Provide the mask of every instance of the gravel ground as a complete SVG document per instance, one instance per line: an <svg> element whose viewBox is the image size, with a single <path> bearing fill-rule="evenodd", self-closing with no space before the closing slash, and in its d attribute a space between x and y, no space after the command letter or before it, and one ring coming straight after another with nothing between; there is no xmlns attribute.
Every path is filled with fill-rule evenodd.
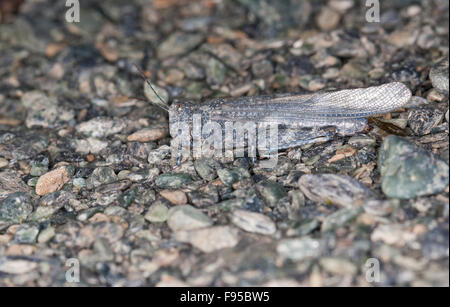
<svg viewBox="0 0 450 307"><path fill-rule="evenodd" d="M0 11L0 99L0 286L391 286L449 286L449 194L448 78L449 26L448 0L382 1L380 22L367 23L365 1L351 0L309 1L297 0L153 0L81 1L80 23L66 23L64 1L39 0L25 1L16 14L5 2L19 5L22 1L1 0ZM280 152L276 169L268 170L256 166L251 159L241 158L231 161L205 159L186 161L174 169L171 159L167 115L152 104L135 97L155 99L146 89L133 63L143 68L161 96L173 101L362 87L400 80L412 90L413 97L408 107L385 115L361 134ZM388 135L384 122L403 128L407 136Z"/></svg>

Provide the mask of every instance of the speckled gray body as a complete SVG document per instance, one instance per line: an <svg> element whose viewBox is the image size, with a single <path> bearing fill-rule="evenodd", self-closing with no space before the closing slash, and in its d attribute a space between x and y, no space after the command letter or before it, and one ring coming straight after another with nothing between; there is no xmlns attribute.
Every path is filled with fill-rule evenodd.
<svg viewBox="0 0 450 307"><path fill-rule="evenodd" d="M170 133L173 138L179 135L179 128L181 123L188 124L192 136L192 123L194 114L200 114L202 126L210 121L219 123L223 129L225 122L241 123L252 122L257 124L264 123L276 124L278 128L278 150L329 140L335 135L352 135L363 130L367 124L366 117L390 112L405 105L411 99L411 92L403 83L393 82L378 86L329 92L321 92L309 94L284 94L260 96L233 98L221 98L209 100L198 104L187 102L176 102L171 105L169 112Z"/></svg>

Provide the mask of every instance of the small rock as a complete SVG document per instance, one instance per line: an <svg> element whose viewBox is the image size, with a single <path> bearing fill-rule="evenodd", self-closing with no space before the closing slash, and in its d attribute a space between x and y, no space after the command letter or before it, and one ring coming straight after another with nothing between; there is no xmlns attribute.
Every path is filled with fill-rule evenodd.
<svg viewBox="0 0 450 307"><path fill-rule="evenodd" d="M449 91L449 62L448 58L445 58L435 64L430 71L429 76L431 80L433 87L439 92L444 93L448 95Z"/></svg>
<svg viewBox="0 0 450 307"><path fill-rule="evenodd" d="M421 241L422 247L422 252L427 259L436 260L449 258L449 233L448 224L446 225L441 225L444 227L437 227L429 231L422 237Z"/></svg>
<svg viewBox="0 0 450 307"><path fill-rule="evenodd" d="M362 204L365 201L369 199L376 199L374 193L362 184L351 177L342 175L330 174L319 174L317 175L303 175L299 181L299 187L305 195L307 197L313 201L321 203L330 204L348 208Z"/></svg>
<svg viewBox="0 0 450 307"><path fill-rule="evenodd" d="M150 82L150 85L146 82L144 82L144 93L147 99L152 103L156 105L165 104L167 104L169 100L169 93L164 88L160 87L153 83L149 81L148 82Z"/></svg>
<svg viewBox="0 0 450 307"><path fill-rule="evenodd" d="M8 274L19 275L28 273L38 268L38 264L35 262L23 259L15 259L6 257L2 257L1 259L0 257L0 272Z"/></svg>
<svg viewBox="0 0 450 307"><path fill-rule="evenodd" d="M187 203L187 197L185 192L178 190L174 191L168 190L164 190L160 192L160 195L166 199L170 202L175 205L183 205Z"/></svg>
<svg viewBox="0 0 450 307"><path fill-rule="evenodd" d="M225 185L229 186L238 181L239 180L239 176L238 172L224 168L225 169L221 169L217 170L217 174L219 178Z"/></svg>
<svg viewBox="0 0 450 307"><path fill-rule="evenodd" d="M101 185L115 182L119 179L118 178L113 169L108 167L100 167L95 169L86 181L87 187L90 189L97 187Z"/></svg>
<svg viewBox="0 0 450 307"><path fill-rule="evenodd" d="M276 226L274 222L268 217L262 214L243 210L234 210L231 215L231 220L233 224L244 230L248 232L257 233L265 235L273 235L276 231Z"/></svg>
<svg viewBox="0 0 450 307"><path fill-rule="evenodd" d="M157 222L164 222L168 219L169 210L164 204L160 203L155 203L150 207L145 216L145 219L149 221L154 223Z"/></svg>
<svg viewBox="0 0 450 307"><path fill-rule="evenodd" d="M185 230L189 230L211 226L213 223L211 219L199 210L189 205L182 205L174 207L169 210L169 216L167 222L169 227L174 231Z"/></svg>
<svg viewBox="0 0 450 307"><path fill-rule="evenodd" d="M38 243L45 243L51 240L55 235L55 229L52 227L47 227L47 228L40 232L40 233L37 240Z"/></svg>
<svg viewBox="0 0 450 307"><path fill-rule="evenodd" d="M106 222L96 222L98 223L88 225L82 228L81 229L78 235L75 239L75 244L80 247L87 247L91 245L95 241L101 238L106 239L110 244L116 242L122 238L124 234L124 230L122 226L117 224Z"/></svg>
<svg viewBox="0 0 450 307"><path fill-rule="evenodd" d="M73 148L75 148L76 152L84 154L96 154L100 152L104 149L108 147L108 143L107 141L103 141L96 138L86 138L88 139L74 140L73 143Z"/></svg>
<svg viewBox="0 0 450 307"><path fill-rule="evenodd" d="M0 158L0 169L1 169L9 165L9 164L8 160L4 159L5 158Z"/></svg>
<svg viewBox="0 0 450 307"><path fill-rule="evenodd" d="M156 164L158 163L165 158L170 154L171 150L170 146L166 145L164 145L152 151L149 154L148 158L148 162L151 164Z"/></svg>
<svg viewBox="0 0 450 307"><path fill-rule="evenodd" d="M320 256L322 252L321 242L317 240L307 237L299 239L287 239L280 242L277 246L277 251L280 256L285 259L290 259L294 261L301 261L310 258L316 258Z"/></svg>
<svg viewBox="0 0 450 307"><path fill-rule="evenodd" d="M85 122L80 123L75 127L76 131L88 137L101 138L116 134L120 132L126 128L126 124L125 120L119 119L113 119L106 117L97 117Z"/></svg>
<svg viewBox="0 0 450 307"><path fill-rule="evenodd" d="M60 190L63 186L63 185L69 181L69 173L66 167L64 166L49 172L40 177L36 185L36 194L41 196Z"/></svg>
<svg viewBox="0 0 450 307"><path fill-rule="evenodd" d="M423 135L430 134L433 128L437 126L443 120L444 116L444 112L436 108L428 107L422 107L411 110L408 115L408 124L411 129L415 135L421 136Z"/></svg>
<svg viewBox="0 0 450 307"><path fill-rule="evenodd" d="M181 242L189 243L203 252L208 253L222 249L227 248L231 248L237 245L239 241L238 231L228 226L218 226L207 228L197 229L186 231L180 231L175 233L175 239Z"/></svg>
<svg viewBox="0 0 450 307"><path fill-rule="evenodd" d="M340 227L344 226L351 221L355 219L360 214L362 210L358 207L359 208L344 208L337 211L331 214L326 217L322 224L321 231L324 232L332 230L338 227Z"/></svg>
<svg viewBox="0 0 450 307"><path fill-rule="evenodd" d="M352 262L346 259L335 257L324 257L319 260L319 264L328 272L332 274L339 275L344 275L353 276L357 273L358 269L358 267Z"/></svg>
<svg viewBox="0 0 450 307"><path fill-rule="evenodd" d="M376 144L376 140L373 138L368 136L360 135L354 135L356 136L352 136L348 141L348 144L354 147L360 148L366 146L375 146Z"/></svg>
<svg viewBox="0 0 450 307"><path fill-rule="evenodd" d="M28 192L29 188L28 187L21 179L18 173L15 172L11 170L7 170L0 172L0 199L7 197L9 193L10 194L16 192Z"/></svg>
<svg viewBox="0 0 450 307"><path fill-rule="evenodd" d="M216 85L222 85L225 80L227 72L227 69L224 64L220 61L212 57L208 60L205 71L206 75L206 80L208 84L213 86Z"/></svg>
<svg viewBox="0 0 450 307"><path fill-rule="evenodd" d="M191 181L192 180L189 174L181 173L166 173L158 176L155 181L156 186L160 188L170 188L177 189L181 187L184 184Z"/></svg>
<svg viewBox="0 0 450 307"><path fill-rule="evenodd" d="M14 236L13 242L19 243L22 244L31 244L36 242L36 239L39 233L39 228L36 226L32 226L25 224L23 224L16 232Z"/></svg>
<svg viewBox="0 0 450 307"><path fill-rule="evenodd" d="M187 53L196 47L201 44L204 39L203 35L197 34L193 34L177 32L170 35L165 41L160 44L158 48L157 53L159 59L163 59L174 56L181 55Z"/></svg>
<svg viewBox="0 0 450 307"><path fill-rule="evenodd" d="M201 178L205 180L210 181L214 180L217 176L217 170L220 166L220 165L216 160L212 159L199 159L194 161L194 167L196 171Z"/></svg>
<svg viewBox="0 0 450 307"><path fill-rule="evenodd" d="M258 192L260 193L262 197L269 206L273 207L277 205L280 200L288 195L286 191L282 185L278 183L271 181L263 181L258 183L256 187Z"/></svg>
<svg viewBox="0 0 450 307"><path fill-rule="evenodd" d="M384 139L379 152L378 166L381 176L381 186L383 193L390 197L405 199L437 193L445 189L449 183L449 171L448 164L427 151L417 147L401 137L390 135Z"/></svg>
<svg viewBox="0 0 450 307"><path fill-rule="evenodd" d="M24 220L30 215L33 210L30 200L29 196L25 193L21 192L18 192L11 194L5 199L0 202L0 222L6 222L19 223Z"/></svg>
<svg viewBox="0 0 450 307"><path fill-rule="evenodd" d="M148 129L143 129L136 132L128 136L127 140L129 141L133 141L147 143L145 142L155 141L165 137L167 134L167 129L163 128L146 128Z"/></svg>
<svg viewBox="0 0 450 307"><path fill-rule="evenodd" d="M365 79L368 74L368 68L367 64L359 60L351 60L342 66L340 73L341 75L346 77L350 79L354 79L361 80Z"/></svg>
<svg viewBox="0 0 450 307"><path fill-rule="evenodd" d="M329 31L334 29L339 23L340 17L339 13L330 8L325 6L321 10L316 19L316 22L319 28L323 31Z"/></svg>
<svg viewBox="0 0 450 307"><path fill-rule="evenodd" d="M372 232L371 237L371 241L376 242L380 241L389 245L393 245L402 246L409 242L416 240L416 236L407 226L399 224L381 224Z"/></svg>

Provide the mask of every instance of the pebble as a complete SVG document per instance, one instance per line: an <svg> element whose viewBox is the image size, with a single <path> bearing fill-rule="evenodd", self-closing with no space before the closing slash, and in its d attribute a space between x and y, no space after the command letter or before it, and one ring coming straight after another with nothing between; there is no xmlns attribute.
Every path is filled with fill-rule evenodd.
<svg viewBox="0 0 450 307"><path fill-rule="evenodd" d="M239 180L239 176L238 172L234 170L231 170L224 168L222 169L217 170L217 174L219 178L225 185L230 186L234 183L235 183Z"/></svg>
<svg viewBox="0 0 450 307"><path fill-rule="evenodd" d="M182 191L178 190L173 191L171 190L164 190L160 192L160 195L166 199L174 205L182 205L186 204L188 200L186 195L187 194Z"/></svg>
<svg viewBox="0 0 450 307"><path fill-rule="evenodd" d="M24 220L26 220L33 210L33 208L30 201L30 197L26 193L22 192L11 193L6 199L0 201L0 222L4 222L19 223Z"/></svg>
<svg viewBox="0 0 450 307"><path fill-rule="evenodd" d="M374 199L376 198L373 192L356 180L349 176L332 174L319 174L315 175L303 175L299 180L299 186L301 190L305 195L305 196L313 201L326 204L333 204L341 207L350 208L361 204L368 199Z"/></svg>
<svg viewBox="0 0 450 307"><path fill-rule="evenodd" d="M145 142L155 141L165 137L168 133L167 129L163 128L146 128L148 129L143 129L136 132L128 136L127 139L129 141L133 141L147 143Z"/></svg>
<svg viewBox="0 0 450 307"><path fill-rule="evenodd" d="M4 159L5 158L0 158L0 169L1 169L9 165L9 164L8 160Z"/></svg>
<svg viewBox="0 0 450 307"><path fill-rule="evenodd" d="M259 182L256 186L257 191L259 192L264 200L269 206L273 207L277 205L281 199L282 199L288 195L286 191L282 185L276 182L270 181L261 181L263 182Z"/></svg>
<svg viewBox="0 0 450 307"><path fill-rule="evenodd" d="M239 243L239 238L237 230L232 228L228 226L216 226L213 227L198 229L183 231L179 231L175 233L175 238L177 241L189 243L200 250L205 253L209 253L226 248L231 248L235 246Z"/></svg>
<svg viewBox="0 0 450 307"><path fill-rule="evenodd" d="M124 228L120 225L113 223L104 221L106 222L99 222L87 225L80 230L76 238L73 239L76 246L83 248L85 248L89 246L98 239L103 238L107 240L111 244L118 241L123 237L124 233Z"/></svg>
<svg viewBox="0 0 450 307"><path fill-rule="evenodd" d="M199 34L194 34L178 32L174 32L176 33L171 34L168 38L159 45L157 51L157 55L159 59L163 59L187 53L199 45L204 39L203 35Z"/></svg>
<svg viewBox="0 0 450 307"><path fill-rule="evenodd" d="M414 133L414 134L420 136L425 135L431 133L432 129L439 125L442 121L444 117L444 112L436 108L430 107L424 107L416 108L411 110L408 114L408 124L411 129Z"/></svg>
<svg viewBox="0 0 450 307"><path fill-rule="evenodd" d="M163 88L149 81L151 85L151 87L146 81L144 84L144 92L145 96L148 100L154 104L158 105L162 103L163 103L167 104L169 100L169 93Z"/></svg>
<svg viewBox="0 0 450 307"><path fill-rule="evenodd" d="M433 87L439 92L444 93L448 95L449 91L449 62L448 58L444 58L435 64L430 71L429 76L431 80Z"/></svg>
<svg viewBox="0 0 450 307"><path fill-rule="evenodd" d="M108 143L107 141L103 141L96 138L86 138L88 139L84 139L74 140L72 145L76 152L84 154L97 154L101 152L103 150L108 147Z"/></svg>
<svg viewBox="0 0 450 307"><path fill-rule="evenodd" d="M289 259L295 261L301 261L307 259L320 257L322 250L322 243L318 240L307 237L303 237L305 238L287 239L283 240L279 242L276 249L278 254L284 259Z"/></svg>
<svg viewBox="0 0 450 307"><path fill-rule="evenodd" d="M373 138L368 136L358 135L354 135L356 136L352 136L348 141L348 144L354 147L360 148L366 146L375 146L376 144L376 140Z"/></svg>
<svg viewBox="0 0 450 307"><path fill-rule="evenodd" d="M213 223L211 219L199 210L189 205L182 205L171 208L169 211L169 215L167 221L168 226L174 231L189 230L211 226Z"/></svg>
<svg viewBox="0 0 450 307"><path fill-rule="evenodd" d="M212 57L208 60L205 71L206 75L206 83L212 86L218 86L224 83L226 77L227 71L227 69L225 65L220 61Z"/></svg>
<svg viewBox="0 0 450 307"><path fill-rule="evenodd" d="M329 31L334 29L339 24L340 18L340 14L334 10L328 7L323 7L316 18L316 23L319 28L323 31Z"/></svg>
<svg viewBox="0 0 450 307"><path fill-rule="evenodd" d="M220 166L220 165L216 160L212 159L199 159L194 161L194 167L198 175L203 179L207 181L211 181L217 178L217 170Z"/></svg>
<svg viewBox="0 0 450 307"><path fill-rule="evenodd" d="M158 176L155 181L156 186L160 188L166 188L176 189L180 188L183 184L190 182L192 180L189 174L181 173L166 173Z"/></svg>
<svg viewBox="0 0 450 307"><path fill-rule="evenodd" d="M36 262L24 259L18 259L14 257L0 257L0 272L4 273L9 274L17 275L24 274L31 272L37 269L38 265L38 263Z"/></svg>
<svg viewBox="0 0 450 307"><path fill-rule="evenodd" d="M160 203L156 203L151 206L145 215L145 219L152 223L159 222L165 222L168 218L169 213L169 209L164 204Z"/></svg>
<svg viewBox="0 0 450 307"><path fill-rule="evenodd" d="M427 232L421 239L422 248L422 252L427 259L436 260L445 259L449 257L449 233L448 224L446 225L441 225Z"/></svg>
<svg viewBox="0 0 450 307"><path fill-rule="evenodd" d="M84 135L84 136L96 138L101 138L116 134L121 132L126 128L127 124L125 120L119 119L113 119L106 117L97 117L85 122L80 123L75 127L76 131Z"/></svg>
<svg viewBox="0 0 450 307"><path fill-rule="evenodd" d="M167 145L163 145L156 149L151 151L149 154L148 158L148 162L151 164L156 164L158 163L165 158L170 154L171 150L170 146Z"/></svg>
<svg viewBox="0 0 450 307"><path fill-rule="evenodd" d="M46 228L40 232L38 237L37 240L38 243L46 243L52 239L55 235L55 229L52 227L48 227Z"/></svg>
<svg viewBox="0 0 450 307"><path fill-rule="evenodd" d="M29 188L28 187L21 179L18 173L14 171L10 170L7 170L0 172L0 199L1 199L7 196L12 193L17 192L28 192Z"/></svg>
<svg viewBox="0 0 450 307"><path fill-rule="evenodd" d="M39 228L36 226L31 226L27 224L23 224L16 232L13 239L13 242L21 244L31 244L36 242L36 239L39 233Z"/></svg>
<svg viewBox="0 0 450 307"><path fill-rule="evenodd" d="M356 274L358 270L358 268L353 262L346 259L341 258L337 257L324 257L319 260L319 263L323 269L331 274L340 275L347 275L352 276Z"/></svg>
<svg viewBox="0 0 450 307"><path fill-rule="evenodd" d="M234 210L231 214L231 222L240 228L248 232L261 234L264 235L273 235L276 231L276 225L269 217L262 214L248 211L244 210Z"/></svg>
<svg viewBox="0 0 450 307"><path fill-rule="evenodd" d="M402 246L409 242L416 240L416 235L405 226L400 224L381 224L371 233L371 239L374 243L380 241L390 245Z"/></svg>
<svg viewBox="0 0 450 307"><path fill-rule="evenodd" d="M90 189L101 186L101 185L115 182L119 179L118 178L113 169L109 167L101 167L94 169L94 170L91 175L87 178L86 183L87 187Z"/></svg>
<svg viewBox="0 0 450 307"><path fill-rule="evenodd" d="M425 150L419 148L401 137L390 135L384 139L379 151L378 164L378 169L381 175L381 186L383 193L389 197L405 199L413 198L419 196L434 194L442 191L449 185L449 168L447 163Z"/></svg>
<svg viewBox="0 0 450 307"><path fill-rule="evenodd" d="M38 179L35 189L36 193L41 196L60 190L64 184L68 182L70 178L70 175L67 168L63 166L58 168L43 175Z"/></svg>
<svg viewBox="0 0 450 307"><path fill-rule="evenodd" d="M360 207L356 208L343 208L331 214L326 217L322 224L321 229L322 232L326 232L332 230L336 228L345 226L345 225L353 220L355 220L357 217L362 211Z"/></svg>
<svg viewBox="0 0 450 307"><path fill-rule="evenodd" d="M253 63L251 68L252 72L256 79L257 78L266 78L270 77L273 73L273 66L271 62L267 60L260 60L262 61L255 62Z"/></svg>

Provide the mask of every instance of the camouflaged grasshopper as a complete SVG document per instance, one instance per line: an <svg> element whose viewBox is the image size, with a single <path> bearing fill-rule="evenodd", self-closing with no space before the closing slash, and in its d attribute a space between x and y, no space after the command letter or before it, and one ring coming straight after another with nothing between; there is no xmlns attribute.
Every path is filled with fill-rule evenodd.
<svg viewBox="0 0 450 307"><path fill-rule="evenodd" d="M403 83L393 82L371 87L305 94L281 94L232 98L217 98L198 103L188 101L172 103L169 107L160 97L142 72L138 68L147 83L161 101L155 104L169 113L169 131L172 138L172 158L176 157L178 166L184 157L190 154L190 147L194 146L193 155L195 159L208 151L210 155L213 144L215 154L220 156L225 148L225 157L236 157L243 156L244 148L248 148L248 157L256 157L256 147L261 157L275 158L279 150L330 140L336 135L345 136L353 135L364 130L369 122L366 118L390 112L407 104L411 97L411 92ZM225 145L218 145L224 139ZM267 136L267 127L271 131Z"/></svg>

